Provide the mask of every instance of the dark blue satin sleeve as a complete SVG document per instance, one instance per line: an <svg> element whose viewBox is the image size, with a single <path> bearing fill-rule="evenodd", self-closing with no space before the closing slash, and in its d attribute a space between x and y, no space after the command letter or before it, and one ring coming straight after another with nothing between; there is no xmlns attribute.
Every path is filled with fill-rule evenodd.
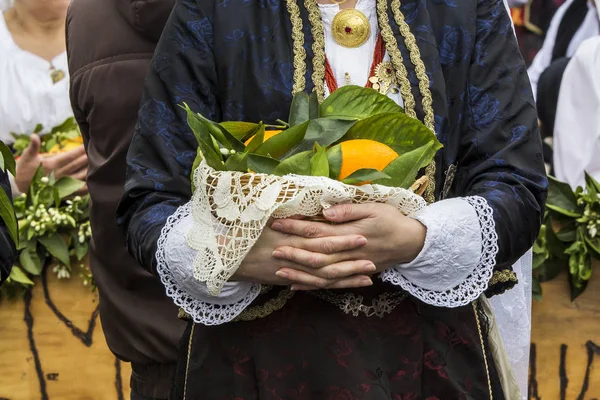
<svg viewBox="0 0 600 400"><path fill-rule="evenodd" d="M6 280L10 274L11 270L16 258L17 252L15 245L10 236L7 228L3 220L0 218L0 284ZM12 198L11 188L7 173L0 171L0 190L3 190L9 198Z"/></svg>

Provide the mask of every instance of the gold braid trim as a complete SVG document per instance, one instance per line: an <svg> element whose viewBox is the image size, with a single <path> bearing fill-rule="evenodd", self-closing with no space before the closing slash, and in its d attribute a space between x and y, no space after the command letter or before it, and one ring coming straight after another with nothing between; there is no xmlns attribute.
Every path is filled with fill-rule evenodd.
<svg viewBox="0 0 600 400"><path fill-rule="evenodd" d="M484 361L486 372L488 386L489 392L489 400L493 400L493 395L490 375L487 357L485 349L485 344L482 331L478 313L477 309L476 302L473 302L472 305L477 326Z"/></svg>
<svg viewBox="0 0 600 400"><path fill-rule="evenodd" d="M237 317L234 320L234 322L241 321L251 321L257 319L264 318L268 316L274 312L278 311L294 296L295 292L288 290L282 290L276 297L267 301L262 305L252 307L245 310Z"/></svg>
<svg viewBox="0 0 600 400"><path fill-rule="evenodd" d="M312 80L320 103L324 100L325 94L324 84L325 80L325 42L324 27L320 10L316 1L314 0L305 0L305 6L308 12L311 26L311 31L313 38L313 43L312 47L313 51L313 67Z"/></svg>
<svg viewBox="0 0 600 400"><path fill-rule="evenodd" d="M417 118L415 110L416 102L411 90L411 86L408 77L408 73L404 63L402 55L399 49L397 41L394 35L388 20L387 10L388 10L387 0L377 0L377 13L382 37L386 45L386 49L389 55L396 72L396 76L400 86L400 92L404 102L405 114L413 118Z"/></svg>
<svg viewBox="0 0 600 400"><path fill-rule="evenodd" d="M400 0L391 0L391 6L395 21L405 42L406 47L409 51L411 61L415 68L415 72L419 82L419 89L422 96L422 106L424 113L424 125L431 130L435 135L435 121L432 96L430 88L430 81L415 38L408 25L401 10L401 5ZM436 167L434 159L426 168L425 175L429 178L427 187L424 193L424 199L429 203L435 202L435 179Z"/></svg>
<svg viewBox="0 0 600 400"><path fill-rule="evenodd" d="M294 70L293 77L294 82L293 83L292 95L294 95L305 90L306 84L305 73L306 75L306 51L304 47L303 23L300 14L300 10L295 0L286 0L287 9L290 15L290 19L292 27L293 53L294 56L293 61Z"/></svg>
<svg viewBox="0 0 600 400"><path fill-rule="evenodd" d="M495 285L501 283L513 282L518 283L518 278L515 272L510 270L504 270L500 271L494 271L493 275L489 283L491 285Z"/></svg>
<svg viewBox="0 0 600 400"><path fill-rule="evenodd" d="M187 355L186 366L184 382L184 387L183 400L187 399L187 387L189 371L190 362L192 347L195 328L196 323L192 323L192 324L189 341L188 342L188 346Z"/></svg>

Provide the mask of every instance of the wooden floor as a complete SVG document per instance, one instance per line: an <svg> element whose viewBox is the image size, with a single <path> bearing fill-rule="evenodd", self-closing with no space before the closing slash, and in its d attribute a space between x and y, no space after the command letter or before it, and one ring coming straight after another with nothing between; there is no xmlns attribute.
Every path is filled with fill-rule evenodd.
<svg viewBox="0 0 600 400"><path fill-rule="evenodd" d="M57 312L53 311L45 300L42 284L37 284L33 291L30 309L33 320L31 342L28 338L28 326L25 320L26 302L0 303L0 400L114 400L129 399L129 365L118 362L106 347L99 320L93 318L97 303L96 297L81 285L78 278L68 281L58 281L49 273L49 297ZM557 400L600 399L600 348L595 348L592 344L600 345L600 265L595 269L597 275L583 297L574 303L569 302L567 278L563 276L544 285L544 301L534 302L533 331L532 339L535 350L531 379L533 389L531 399ZM585 378L589 368L587 390L581 398ZM96 323L88 333L90 319ZM66 326L65 320L72 321L73 327Z"/></svg>

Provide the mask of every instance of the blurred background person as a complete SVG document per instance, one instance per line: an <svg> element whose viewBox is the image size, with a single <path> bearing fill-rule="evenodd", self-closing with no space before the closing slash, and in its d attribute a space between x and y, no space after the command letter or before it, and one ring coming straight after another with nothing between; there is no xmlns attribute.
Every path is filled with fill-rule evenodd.
<svg viewBox="0 0 600 400"><path fill-rule="evenodd" d="M171 385L178 353L178 342L186 325L177 318L178 310L171 300L167 298L164 288L158 278L145 270L125 250L125 239L115 220L117 204L123 194L126 171L126 156L135 127L145 77L157 42L175 1L171 0L72 0L67 19L67 48L71 78L71 100L74 112L83 134L90 163L90 173L87 181L92 201L90 215L92 234L90 253L91 268L99 290L101 322L108 345L112 352L122 360L131 362L133 372L131 378L131 399L167 399Z"/></svg>
<svg viewBox="0 0 600 400"><path fill-rule="evenodd" d="M59 125L72 115L68 94L68 69L65 48L65 18L69 0L14 0L0 16L0 140L10 145L14 140L10 133L32 133L38 124L42 124L46 130ZM41 163L47 172L54 171L57 176L70 175L78 179L85 179L87 168L87 160L83 148L52 157L44 158L39 155L40 138L33 134L31 144L18 161L17 174L13 184L13 191L27 192L32 177Z"/></svg>
<svg viewBox="0 0 600 400"><path fill-rule="evenodd" d="M16 258L16 246L10 236L7 228L2 218L0 218L0 285L7 279L10 274L13 264ZM0 170L0 191L4 191L7 195L11 199L11 190L8 177L8 173Z"/></svg>

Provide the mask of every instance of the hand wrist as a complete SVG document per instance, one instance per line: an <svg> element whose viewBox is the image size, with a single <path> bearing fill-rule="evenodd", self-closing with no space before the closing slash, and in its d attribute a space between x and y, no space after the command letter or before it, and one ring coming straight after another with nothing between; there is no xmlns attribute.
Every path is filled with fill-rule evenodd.
<svg viewBox="0 0 600 400"><path fill-rule="evenodd" d="M416 219L409 218L409 223L404 225L403 230L396 236L404 245L395 246L401 254L398 254L397 263L409 263L415 260L420 254L424 247L427 230L426 226ZM406 226L410 226L407 233ZM406 238L408 238L408 246L406 243Z"/></svg>

